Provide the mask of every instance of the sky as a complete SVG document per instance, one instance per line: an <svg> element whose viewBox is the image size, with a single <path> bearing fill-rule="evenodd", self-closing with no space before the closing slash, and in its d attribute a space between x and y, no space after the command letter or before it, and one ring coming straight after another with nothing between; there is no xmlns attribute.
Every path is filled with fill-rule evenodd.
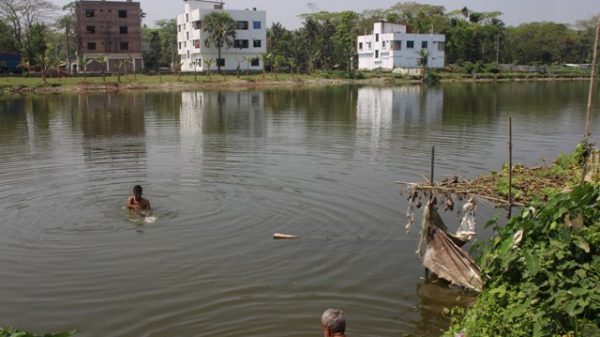
<svg viewBox="0 0 600 337"><path fill-rule="evenodd" d="M499 11L503 13L501 19L508 25L517 25L524 22L543 21L552 21L560 23L575 24L577 20L587 19L600 13L600 0L458 0L433 0L427 1L411 0L417 2L444 6L449 11L462 8L466 6L473 11ZM271 26L272 22L278 22L288 29L297 29L303 24L299 14L310 13L312 9L335 12L346 10L361 12L368 9L387 9L399 2L409 2L396 0L229 0L225 0L225 9L243 9L255 7L259 10L267 10L267 25ZM143 11L148 14L142 23L152 27L156 20L174 18L178 14L183 12L184 0L135 0L140 2ZM49 0L61 7L73 0Z"/></svg>

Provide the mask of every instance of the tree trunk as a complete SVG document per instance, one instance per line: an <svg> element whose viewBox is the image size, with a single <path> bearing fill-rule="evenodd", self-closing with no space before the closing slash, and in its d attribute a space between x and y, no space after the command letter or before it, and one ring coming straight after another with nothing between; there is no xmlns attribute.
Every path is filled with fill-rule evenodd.
<svg viewBox="0 0 600 337"><path fill-rule="evenodd" d="M218 57L216 61L217 62L218 74L221 74L221 67L220 63L221 55L221 47L218 47Z"/></svg>

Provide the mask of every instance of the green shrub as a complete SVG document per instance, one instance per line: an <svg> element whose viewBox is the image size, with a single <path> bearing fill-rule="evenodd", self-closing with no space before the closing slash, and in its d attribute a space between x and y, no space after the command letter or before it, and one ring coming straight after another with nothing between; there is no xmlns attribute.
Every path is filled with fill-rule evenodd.
<svg viewBox="0 0 600 337"><path fill-rule="evenodd" d="M486 284L476 304L463 315L456 312L452 327L444 336L453 336L457 332L464 332L467 336L480 337L529 337L558 336L583 337L600 336L600 243L600 185L586 183L575 187L572 191L560 193L552 197L546 202L536 201L525 207L521 215L511 219L503 228L496 228L498 234L487 244L479 245L479 261ZM522 242L514 241L522 232Z"/></svg>

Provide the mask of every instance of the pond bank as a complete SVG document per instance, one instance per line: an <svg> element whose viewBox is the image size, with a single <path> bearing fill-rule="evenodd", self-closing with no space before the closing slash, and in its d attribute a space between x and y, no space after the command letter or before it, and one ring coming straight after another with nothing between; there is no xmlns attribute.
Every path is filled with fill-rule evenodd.
<svg viewBox="0 0 600 337"><path fill-rule="evenodd" d="M67 77L59 79L55 78L47 79L46 83L40 77L0 77L0 91L13 94L38 93L99 92L97 91L107 92L137 90L192 90L196 89L209 90L240 90L274 88L307 87L339 85L358 85L385 86L423 83L419 79L391 74L380 76L372 73L369 78L354 79L331 76L315 76L296 74L284 74L250 75L237 77L233 75L213 75L209 76L201 75L186 74L181 76L171 75L158 76L139 75L97 77ZM464 76L446 77L442 76L438 80L442 83L455 83L459 82L470 83L485 82L548 81L571 80L589 81L589 78L581 77L546 77L542 76L508 77L499 76L495 77L483 76L478 77Z"/></svg>

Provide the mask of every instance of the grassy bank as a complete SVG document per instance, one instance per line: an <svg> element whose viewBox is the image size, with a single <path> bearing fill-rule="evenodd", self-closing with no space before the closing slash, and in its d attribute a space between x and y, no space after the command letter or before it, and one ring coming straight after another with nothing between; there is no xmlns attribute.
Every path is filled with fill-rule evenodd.
<svg viewBox="0 0 600 337"><path fill-rule="evenodd" d="M597 180L592 183L576 184L565 190L565 186L548 191L544 197L537 195L523 207L520 215L513 218L504 226L495 228L495 235L490 241L474 247L486 283L483 291L474 306L466 311L460 309L454 310L452 326L443 337L454 337L457 333L469 337L531 337L554 336L583 337L600 336L600 185ZM582 175L576 168L578 155L570 155L558 160L553 169L556 175L572 175L578 178Z"/></svg>
<svg viewBox="0 0 600 337"><path fill-rule="evenodd" d="M38 76L32 77L24 76L0 77L0 91L16 93L39 92L107 91L141 89L239 89L252 88L350 84L373 85L387 85L412 84L421 82L420 76L414 76L398 74L387 71L357 72L349 73L342 71L318 71L311 75L290 73L242 74L238 77L234 74L221 75L217 74L193 74L187 73L179 75L175 74L153 75L142 74L117 76L113 75L104 77L97 74L93 76L82 76L44 79ZM583 79L590 75L584 71L564 68L541 72L504 72L490 67L481 69L481 73L469 68L450 68L432 71L429 76L435 82L474 81L552 80L561 79Z"/></svg>

